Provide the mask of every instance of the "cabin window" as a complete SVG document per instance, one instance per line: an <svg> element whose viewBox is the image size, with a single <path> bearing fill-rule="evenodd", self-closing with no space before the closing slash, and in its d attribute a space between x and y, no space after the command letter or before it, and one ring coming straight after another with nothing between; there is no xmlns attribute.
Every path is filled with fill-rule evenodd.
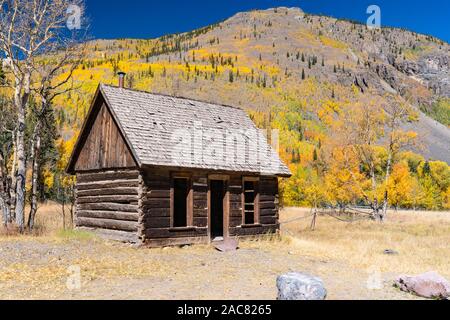
<svg viewBox="0 0 450 320"><path fill-rule="evenodd" d="M173 227L176 228L187 227L189 223L189 204L190 184L188 178L173 178L173 199L172 203L173 217Z"/></svg>
<svg viewBox="0 0 450 320"><path fill-rule="evenodd" d="M243 203L244 225L250 225L257 224L259 219L259 215L258 208L259 210L258 201L258 181L251 179L244 179L243 186Z"/></svg>

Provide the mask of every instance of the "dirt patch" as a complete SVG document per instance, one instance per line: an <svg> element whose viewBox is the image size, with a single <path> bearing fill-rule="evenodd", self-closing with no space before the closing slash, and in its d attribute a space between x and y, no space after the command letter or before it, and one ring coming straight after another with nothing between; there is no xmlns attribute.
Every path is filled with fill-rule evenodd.
<svg viewBox="0 0 450 320"><path fill-rule="evenodd" d="M7 258L2 261L2 273L0 284L0 299L197 299L275 299L276 295L275 279L280 274L292 271L308 272L322 277L329 291L329 299L404 299L408 296L392 288L389 283L393 278L385 277L386 291L367 290L368 274L351 268L347 265L333 261L310 258L297 253L293 253L282 243L282 249L275 251L262 248L255 248L255 243L244 243L238 252L219 253L211 247L200 247L157 249L139 249L99 242L44 243L31 241L20 245L13 243L2 244L2 256ZM71 266L79 266L81 271L81 288L77 290L68 290L66 284ZM260 242L257 246L264 246L264 242Z"/></svg>
<svg viewBox="0 0 450 320"><path fill-rule="evenodd" d="M307 272L322 278L329 292L328 299L416 299L392 287L392 282L399 273L417 273L436 270L449 278L450 262L448 257L450 237L448 216L432 214L428 216L398 214L382 227L372 222L366 222L347 225L329 218L319 217L317 232L307 231L308 221L299 221L283 225L283 237L278 240L269 238L250 242L241 242L239 251L222 253L209 246L197 246L180 248L142 249L73 233L69 234L49 235L43 237L5 238L0 239L0 299L230 299L275 299L277 295L276 288L276 277L283 273L294 271ZM77 268L80 272L81 288L68 290L67 283ZM281 221L286 221L307 213L303 210L284 210ZM388 248L397 250L399 255L384 255L382 249Z"/></svg>

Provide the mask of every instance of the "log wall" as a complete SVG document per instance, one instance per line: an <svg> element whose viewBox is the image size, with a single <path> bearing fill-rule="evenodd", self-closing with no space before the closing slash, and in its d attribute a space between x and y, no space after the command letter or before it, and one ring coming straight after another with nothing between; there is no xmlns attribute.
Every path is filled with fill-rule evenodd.
<svg viewBox="0 0 450 320"><path fill-rule="evenodd" d="M160 170L146 170L142 173L145 190L142 199L143 228L142 237L146 243L156 246L162 245L196 243L209 241L208 222L208 172L195 171L190 174L192 182L193 195L192 216L192 225L186 228L171 228L171 172ZM255 225L243 227L243 200L242 196L243 186L243 175L230 175L228 183L229 201L229 235L235 237L248 236L278 232L279 228L278 219L278 178L260 178L260 187L259 206L260 210L259 223Z"/></svg>
<svg viewBox="0 0 450 320"><path fill-rule="evenodd" d="M171 228L171 213L170 209L171 201L171 173L168 171L157 171L147 170L143 172L143 179L146 189L142 199L143 225L143 235L146 242L151 245L182 244L206 242L208 233L207 222L207 180L203 177L197 174L192 174L193 202L193 212L192 225L185 228Z"/></svg>
<svg viewBox="0 0 450 320"><path fill-rule="evenodd" d="M119 239L127 238L132 242L137 242L138 238L139 224L139 193L140 187L139 172L135 170L120 170L116 171L105 171L94 173L77 173L76 201L76 209L75 222L77 227L97 229L114 237L115 231Z"/></svg>
<svg viewBox="0 0 450 320"><path fill-rule="evenodd" d="M277 233L279 230L279 198L278 179L274 177L260 177L259 184L259 223L251 226L243 226L242 205L241 195L242 189L242 177L235 177L231 179L230 190L231 195L230 204L230 236L244 237L272 233Z"/></svg>
<svg viewBox="0 0 450 320"><path fill-rule="evenodd" d="M188 227L184 228L171 228L171 172L162 170L145 170L141 172L135 170L117 170L92 173L77 173L76 202L76 227L93 229L118 240L125 240L133 242L140 242L152 246L176 245L209 242L208 217L208 172L194 172L190 174L193 193L192 200L192 217ZM230 237L243 237L278 232L279 228L278 219L278 179L261 177L259 184L259 215L257 224L249 226L243 225L243 175L231 175L226 185L229 196L229 216L224 219L229 222L228 231Z"/></svg>

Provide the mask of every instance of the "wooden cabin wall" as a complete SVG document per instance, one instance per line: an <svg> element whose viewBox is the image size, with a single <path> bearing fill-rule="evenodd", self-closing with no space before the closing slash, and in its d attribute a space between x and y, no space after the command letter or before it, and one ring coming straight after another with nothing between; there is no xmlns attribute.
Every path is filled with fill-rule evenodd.
<svg viewBox="0 0 450 320"><path fill-rule="evenodd" d="M75 221L77 227L93 228L106 235L110 235L118 240L137 242L138 231L139 227L139 171L135 170L116 170L112 171L104 171L93 173L77 173L76 201L76 210Z"/></svg>
<svg viewBox="0 0 450 320"><path fill-rule="evenodd" d="M252 226L241 227L243 222L242 209L243 204L241 196L242 190L242 176L238 177L232 177L230 185L230 209L230 236L236 236L240 237L258 235L278 232L279 228L279 211L278 204L279 198L278 179L275 177L260 177L259 184L259 223Z"/></svg>
<svg viewBox="0 0 450 320"><path fill-rule="evenodd" d="M142 174L146 188L142 202L143 206L142 210L144 215L143 222L143 234L146 242L150 245L183 244L202 242L207 242L208 229L207 226L207 180L202 176L192 174L192 184L194 192L193 215L193 224L195 228L191 228L177 229L171 228L170 211L171 173L168 171L160 171L146 170Z"/></svg>
<svg viewBox="0 0 450 320"><path fill-rule="evenodd" d="M274 225L278 224L279 220L279 186L277 178L261 178L259 187L260 191L260 223L263 225Z"/></svg>
<svg viewBox="0 0 450 320"><path fill-rule="evenodd" d="M208 172L192 172L193 204L193 226L186 228L177 229L171 228L170 213L171 172L161 170L145 170L142 174L146 190L143 196L143 234L147 243L151 245L181 244L203 242L209 241L208 234ZM240 227L243 223L242 201L243 175L231 175L228 182L229 200L229 236L247 236L277 232L279 228L278 219L278 178L260 178L260 189L259 203L260 211L259 224L246 228Z"/></svg>
<svg viewBox="0 0 450 320"><path fill-rule="evenodd" d="M237 235L237 228L243 224L243 211L242 213L243 208L242 197L243 187L242 176L231 176L230 179L228 188L230 193L230 212L229 227L229 231L231 236Z"/></svg>
<svg viewBox="0 0 450 320"><path fill-rule="evenodd" d="M78 157L75 167L75 172L85 171L118 168L131 168L136 167L136 163L111 114L105 104L103 104L92 126L89 136L87 136L82 149Z"/></svg>
<svg viewBox="0 0 450 320"><path fill-rule="evenodd" d="M170 214L171 180L171 172L162 170L145 170L141 173L136 170L116 170L77 174L76 205L76 227L90 228L119 240L135 242L142 241L154 246L208 242L208 174L200 172L192 173L193 204L192 213L193 225L186 228L171 228ZM229 236L235 237L250 236L277 232L279 228L278 199L278 179L261 177L259 184L259 223L252 226L243 226L242 199L243 184L241 175L231 175L228 182L229 202Z"/></svg>

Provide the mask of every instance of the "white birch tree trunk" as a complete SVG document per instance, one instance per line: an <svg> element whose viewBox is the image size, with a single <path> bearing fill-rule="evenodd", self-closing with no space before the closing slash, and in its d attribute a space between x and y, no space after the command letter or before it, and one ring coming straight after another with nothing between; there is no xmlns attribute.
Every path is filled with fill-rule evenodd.
<svg viewBox="0 0 450 320"><path fill-rule="evenodd" d="M17 142L16 149L17 147L17 163L16 186L15 221L20 233L24 232L25 222L25 197L26 175L26 166L25 143L25 133L26 123L25 125L26 109L29 101L30 89L31 71L29 66L23 80L23 94L20 89L20 86L16 89L14 102L17 110L18 119Z"/></svg>
<svg viewBox="0 0 450 320"><path fill-rule="evenodd" d="M11 178L9 189L9 197L10 201L9 206L10 215L9 220L10 218L10 224L14 219L15 221L15 214L16 192L16 175L17 159L16 144L17 146L16 137L16 132L14 129L12 138L13 144L13 161L9 177Z"/></svg>
<svg viewBox="0 0 450 320"><path fill-rule="evenodd" d="M35 222L35 217L37 212L38 206L38 180L40 168L39 163L40 157L39 157L41 149L41 126L40 119L38 119L38 123L36 126L33 136L31 155L32 157L32 172L31 201L30 205L31 207L29 216L28 221L28 228L31 232L33 230Z"/></svg>

